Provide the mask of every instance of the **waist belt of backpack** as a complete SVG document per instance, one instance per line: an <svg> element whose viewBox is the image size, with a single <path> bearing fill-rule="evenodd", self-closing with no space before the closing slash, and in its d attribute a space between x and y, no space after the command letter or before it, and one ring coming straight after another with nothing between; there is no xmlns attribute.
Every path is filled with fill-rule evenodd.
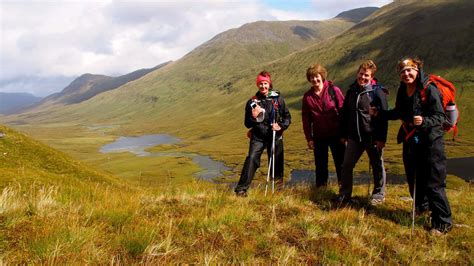
<svg viewBox="0 0 474 266"><path fill-rule="evenodd" d="M415 134L416 130L416 128L411 129L413 130L408 130L409 127L412 127L410 126L405 122L404 123L403 121L402 126L404 130L406 135L405 136L404 142L408 142L409 139Z"/></svg>

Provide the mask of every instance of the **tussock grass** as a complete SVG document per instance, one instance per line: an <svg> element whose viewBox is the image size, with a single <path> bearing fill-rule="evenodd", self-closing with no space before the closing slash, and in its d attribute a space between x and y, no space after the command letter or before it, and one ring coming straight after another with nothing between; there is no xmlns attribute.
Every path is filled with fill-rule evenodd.
<svg viewBox="0 0 474 266"><path fill-rule="evenodd" d="M317 190L304 186L284 189L266 197L261 187L251 190L248 198L236 198L228 187L195 181L180 187L171 186L156 190L127 190L119 191L102 184L94 188L95 197L91 198L87 193L80 197L70 198L63 196L69 193L67 188L55 187L30 187L25 194L19 186L8 186L4 188L0 200L0 231L5 237L0 238L4 253L4 262L9 264L28 263L118 263L122 264L139 263L153 264L174 263L196 263L203 264L252 262L285 264L304 263L343 263L347 264L416 263L468 264L473 262L473 208L457 212L462 207L473 201L472 187L468 184L457 190L448 189L456 223L465 227L456 227L448 235L437 238L430 236L423 227L429 222L427 218L417 218L415 232L411 237L410 202L402 202L399 197L407 194L405 186L390 186L386 203L376 208L366 207L365 186L355 186L355 203L350 206L337 207L329 201L336 189Z"/></svg>

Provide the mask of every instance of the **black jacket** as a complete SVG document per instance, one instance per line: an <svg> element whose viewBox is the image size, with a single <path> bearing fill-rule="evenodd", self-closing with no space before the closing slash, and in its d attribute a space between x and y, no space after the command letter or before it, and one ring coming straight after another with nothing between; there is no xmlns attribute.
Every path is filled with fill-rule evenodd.
<svg viewBox="0 0 474 266"><path fill-rule="evenodd" d="M272 111L275 107L275 120L283 130L277 132L278 137L282 135L284 130L288 128L291 122L291 116L283 98L278 91L270 90L270 91L267 97L257 92L255 96L248 100L245 107L245 126L252 129L252 137L260 140L271 139L273 134L271 128L272 118ZM259 105L265 110L265 116L263 122L257 122L252 116L252 109L251 104L254 100Z"/></svg>
<svg viewBox="0 0 474 266"><path fill-rule="evenodd" d="M412 97L408 97L406 90L406 84L401 81L397 94L395 108L389 111L381 112L382 118L393 120L400 119L404 122L407 129L410 132L413 128L413 117L420 114L423 118L423 122L421 126L417 127L416 133L422 142L431 143L436 139L443 136L444 132L442 126L446 119L444 110L442 104L441 94L434 83L430 83L427 88L426 95L426 100L423 102L421 98L421 91L426 85L429 78L421 68L416 81L417 83L417 87L415 92ZM406 134L404 128L400 127L397 137L397 142L400 143L404 141Z"/></svg>
<svg viewBox="0 0 474 266"><path fill-rule="evenodd" d="M369 110L371 106L375 106L379 110L388 110L388 105L386 95L388 92L384 87L373 80L373 83L365 88L360 87L356 81L350 87L346 94L343 107L342 118L342 136L359 142L366 141L379 141L386 142L388 123L386 119L382 119L378 117L371 117L369 114Z"/></svg>

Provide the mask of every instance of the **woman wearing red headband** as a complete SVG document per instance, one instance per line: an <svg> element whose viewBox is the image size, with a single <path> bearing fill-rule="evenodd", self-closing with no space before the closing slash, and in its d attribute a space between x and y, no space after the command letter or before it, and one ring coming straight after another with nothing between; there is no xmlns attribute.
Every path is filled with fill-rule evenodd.
<svg viewBox="0 0 474 266"><path fill-rule="evenodd" d="M266 148L269 159L271 156L271 149L273 137L273 131L276 131L275 148L275 182L282 183L284 171L283 140L282 135L284 130L288 128L291 122L291 116L285 103L279 92L273 89L270 73L263 71L256 77L256 84L259 90L251 99L247 101L245 108L245 126L251 129L249 134L250 140L249 153L245 161L239 181L235 189L236 196L247 197L247 192L257 169L260 165L260 160L262 152Z"/></svg>
<svg viewBox="0 0 474 266"><path fill-rule="evenodd" d="M451 211L445 190L446 182L446 159L444 151L443 124L445 120L445 116L440 93L433 83L428 83L428 76L423 72L421 59L413 58L404 58L397 64L397 71L401 80L397 95L395 108L388 111L380 111L372 110L374 115L379 115L390 120L402 119L402 123L397 138L398 143L403 143L403 161L411 195L416 194L415 199L416 210L419 214L431 210L432 234L440 235L449 231L452 227ZM425 100L422 99L422 91L426 88Z"/></svg>

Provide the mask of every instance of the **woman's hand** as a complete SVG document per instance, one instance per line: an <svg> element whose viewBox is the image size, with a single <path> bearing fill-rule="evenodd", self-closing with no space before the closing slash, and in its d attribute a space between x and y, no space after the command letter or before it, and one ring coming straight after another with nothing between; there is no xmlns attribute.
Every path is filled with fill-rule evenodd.
<svg viewBox="0 0 474 266"><path fill-rule="evenodd" d="M379 151L383 149L385 146L385 142L381 141L375 141L375 145L376 147Z"/></svg>
<svg viewBox="0 0 474 266"><path fill-rule="evenodd" d="M252 110L252 116L255 120L262 111L262 108L258 105L253 109Z"/></svg>
<svg viewBox="0 0 474 266"><path fill-rule="evenodd" d="M347 138L340 138L341 145L342 144L347 146Z"/></svg>
<svg viewBox="0 0 474 266"><path fill-rule="evenodd" d="M280 131L281 129L281 127L277 124L279 123L273 123L272 126L272 130L275 131Z"/></svg>
<svg viewBox="0 0 474 266"><path fill-rule="evenodd" d="M373 107L370 107L369 111L369 115L372 116L376 117L378 115L378 111L377 108L372 106Z"/></svg>
<svg viewBox="0 0 474 266"><path fill-rule="evenodd" d="M307 142L308 149L313 150L314 150L314 142L311 140Z"/></svg>

